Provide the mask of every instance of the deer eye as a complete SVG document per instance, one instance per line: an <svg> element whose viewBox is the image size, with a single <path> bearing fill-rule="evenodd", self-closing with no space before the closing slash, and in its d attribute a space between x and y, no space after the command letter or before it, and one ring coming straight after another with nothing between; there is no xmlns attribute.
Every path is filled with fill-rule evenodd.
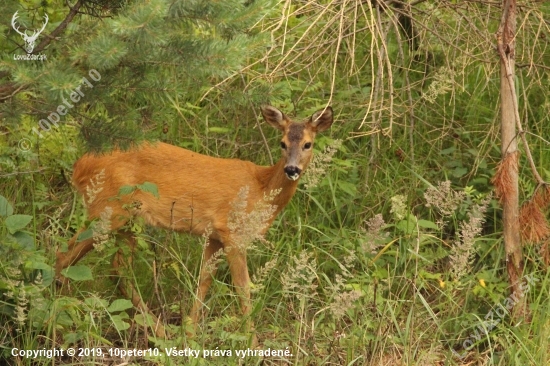
<svg viewBox="0 0 550 366"><path fill-rule="evenodd" d="M288 146L284 143L286 142L281 141L280 145L282 149L286 149L287 147Z"/></svg>
<svg viewBox="0 0 550 366"><path fill-rule="evenodd" d="M304 149L310 149L312 145L312 143L310 142L308 142L304 144Z"/></svg>

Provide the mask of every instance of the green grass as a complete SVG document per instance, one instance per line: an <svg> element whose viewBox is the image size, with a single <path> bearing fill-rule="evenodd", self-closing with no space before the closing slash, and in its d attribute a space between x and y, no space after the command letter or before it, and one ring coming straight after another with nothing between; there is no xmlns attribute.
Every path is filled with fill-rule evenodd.
<svg viewBox="0 0 550 366"><path fill-rule="evenodd" d="M179 64L151 66L145 75L155 82L129 92L127 68L144 62L101 69L103 78L65 120L40 139L30 131L37 126L38 114L58 106L59 80L99 66L84 58L81 47L93 41L94 33L67 30L62 43L52 44L51 70L3 61L1 65L14 96L2 100L0 134L0 194L9 204L0 199L0 364L19 365L89 364L225 365L547 365L550 358L549 277L543 251L545 243L524 246L524 274L537 279L523 298L530 314L526 318L503 315L489 331L485 317L510 297L499 202L491 198L480 231L471 244L472 254L462 276L456 279L453 254L472 209L493 191L491 181L500 158L498 60L491 47L502 11L494 2L448 2L435 6L430 2L416 2L409 10L388 8L380 12L368 2L346 2L327 7L297 1L283 11L284 2L255 29L271 39L256 55L245 52L248 63L235 78L211 75L211 65L204 61L204 75L179 75ZM86 212L69 184L73 163L89 145L96 147L113 138L128 143L127 131L171 143L205 154L269 164L268 149L277 160L279 133L256 122L258 106L268 101L290 115L298 111L302 118L323 107L330 99L337 118L330 132L316 137L316 155L336 139L344 140L316 188L306 189L304 183L268 231L265 242L257 242L248 252L249 273L254 280L252 313L259 350L288 350L290 356L240 358L235 351L249 349L250 340L226 263L222 261L207 299L195 338L186 337L186 319L194 300L204 239L133 224L139 243L132 267L124 271L126 279L136 283L143 298L172 332L170 339L157 339L144 324L148 319L118 293L110 259L123 243L108 242L103 250L88 254L75 270L81 280L73 280L68 288L58 289L52 275L56 254L86 221ZM546 4L523 1L519 11L516 79L521 117L537 167L544 179L550 182L549 117ZM436 208L426 207L425 191L447 180L465 197L452 214L443 218ZM116 351L155 348L162 352L172 348L218 352L210 357L153 356L122 358ZM88 349L88 355L53 359L14 357L11 350L50 350L70 347ZM536 187L524 153L520 157L520 201L528 201ZM410 50L399 23L410 9L416 27L419 49ZM385 224L380 230L369 230L369 221L381 214ZM208 36L200 25L188 27L199 36ZM17 94L11 87L22 79L25 87ZM56 4L48 2L58 17L63 13ZM21 139L28 139L30 149L22 149ZM195 82L198 90L187 90Z"/></svg>
<svg viewBox="0 0 550 366"><path fill-rule="evenodd" d="M156 339L144 325L144 318L117 292L110 267L111 256L118 248L112 239L102 252L94 251L78 263L89 267L94 280L72 281L70 288L60 292L53 281L51 269L55 262L55 253L86 220L80 198L73 194L64 177L70 177L71 163L78 155L72 130L67 129L40 142L41 150L24 153L14 147L4 157L18 163L18 171L35 171L39 160L46 171L8 176L2 193L14 208L14 214L29 214L32 220L21 230L37 241L22 244L12 238L5 217L0 218L0 238L7 244L2 247L1 281L3 294L0 310L4 325L0 329L2 357L13 365L53 364L47 359L36 360L10 356L12 348L37 350L67 347L99 349L107 356L66 357L55 359L55 364L103 364L126 361L108 353L108 349L189 348L195 350L231 350L233 355L199 358L152 356L127 359L137 364L246 365L262 364L415 365L508 365L545 364L548 360L548 278L538 247L526 247L525 273L541 279L526 295L532 319L517 323L507 315L485 337L472 338L488 312L509 296L497 202L490 203L482 233L475 239L475 253L465 275L456 281L452 276L451 249L471 207L490 191L488 184L495 161L492 146L481 144L477 154L465 148L482 140L482 132L463 133L463 140L435 140L438 145L417 145L415 163L396 154L396 148L407 145L408 136L396 132L394 140L376 150L372 164L366 165L365 145L371 139L364 137L345 140L317 186L307 190L303 185L269 230L266 243L257 243L247 252L250 276L262 274L254 284L252 317L260 349L289 350L292 356L238 358L236 350L246 350L250 345L226 263L222 262L209 294L197 334L191 339L187 337L185 319L192 305L200 263L203 239L134 224L140 243L133 267L125 275L137 284L149 307L163 318L173 334L167 340ZM232 142L211 133L207 140L181 140L190 149L224 157L236 156L265 164L267 159L262 143L235 150L237 134ZM425 206L424 191L449 178L455 190L466 192L466 198L440 228L436 225L440 213ZM355 127L337 123L330 136L320 138L316 147L317 154L335 138L345 136ZM380 213L387 224L376 235L367 232L367 221ZM261 141L257 132L242 127L238 141ZM402 219L392 213L392 197L403 196ZM548 158L544 144L534 145L541 162ZM427 141L442 131L416 133ZM277 145L277 135L268 134L269 145ZM25 315L22 323L17 323L17 307ZM533 189L525 178L525 192ZM69 146L60 153L59 146Z"/></svg>
<svg viewBox="0 0 550 366"><path fill-rule="evenodd" d="M110 274L110 256L118 248L112 242L101 252L90 253L81 263L91 268L94 281L73 281L69 290L61 294L49 277L43 282L36 281L36 263L54 264L54 248L66 241L82 220L82 206L75 202L74 215L68 217L74 198L66 186L57 189L66 205L62 214L56 214L56 204L46 204L35 211L32 222L24 229L38 236L37 248L13 246L2 255L19 259L2 263L2 282L5 287L15 268L24 268L24 282L15 287L15 297L3 296L2 353L11 364L52 364L50 359L35 360L10 357L11 348L42 349L74 347L93 349L146 349L150 347L204 350L231 350L233 355L191 359L184 357L145 357L133 359L135 363L208 365L247 364L334 364L357 365L400 364L410 365L517 364L545 364L548 359L548 306L546 302L549 281L536 247L526 249L526 272L540 280L526 295L532 319L515 324L507 315L500 323L465 352L462 345L481 323L488 312L508 296L503 248L499 233L488 226L476 242L476 255L466 275L456 282L450 275L450 250L459 227L478 192L470 190L471 198L447 220L447 226L442 230L434 224L439 214L424 207L425 179L404 173L400 161L390 159L385 168L371 169L372 183L363 187L358 158L352 155L346 165L333 163L319 186L308 191L301 189L270 229L266 243L256 243L248 255L249 271L253 277L270 261L277 263L254 286L252 314L260 349L288 350L293 356L239 358L234 352L249 348L249 336L243 329L243 322L226 264L222 263L207 299L203 318L195 338L186 338L184 320L192 304L201 253L201 239L161 230L146 230L139 235L141 245L128 276L138 283L143 296L157 314L163 314L173 334L170 340L158 340L142 326L143 319L134 309L114 306L122 297L116 290ZM386 224L376 239L366 232L365 221L375 213L383 213ZM57 358L56 364L69 363L89 364L124 361L116 357ZM391 212L391 196L405 195L405 213L410 219L396 219ZM25 304L26 319L18 325L14 305L22 290L30 300ZM38 184L29 179L23 183L34 188L34 198L45 194ZM22 199L33 195L11 186L11 198L19 191ZM486 217L499 216L494 203ZM10 237L4 219L2 238ZM14 204L15 213L28 207ZM461 360L454 353L466 356Z"/></svg>

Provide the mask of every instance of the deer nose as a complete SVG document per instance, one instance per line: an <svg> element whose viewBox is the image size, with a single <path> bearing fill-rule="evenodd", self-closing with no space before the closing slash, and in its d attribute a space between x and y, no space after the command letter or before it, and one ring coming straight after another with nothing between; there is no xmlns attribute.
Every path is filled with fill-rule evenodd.
<svg viewBox="0 0 550 366"><path fill-rule="evenodd" d="M284 169L285 175L286 173L287 178L294 181L298 179L302 170L299 168L295 166L286 166Z"/></svg>

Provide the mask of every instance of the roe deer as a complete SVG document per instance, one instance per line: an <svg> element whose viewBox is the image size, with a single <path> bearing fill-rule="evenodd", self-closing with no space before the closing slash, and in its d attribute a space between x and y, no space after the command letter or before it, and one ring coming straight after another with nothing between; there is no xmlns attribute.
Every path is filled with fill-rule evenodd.
<svg viewBox="0 0 550 366"><path fill-rule="evenodd" d="M263 235L277 215L288 203L296 191L299 178L312 159L312 146L316 133L327 129L333 124L333 113L330 106L316 112L304 123L295 123L279 110L270 106L263 106L261 111L266 123L284 132L281 143L282 157L274 166L266 167L236 159L223 159L203 155L165 143L144 143L128 151L115 150L105 155L86 154L74 164L73 183L84 199L89 219L110 218L109 230L117 233L128 241L130 248L135 248L135 240L130 231L122 227L133 217L141 217L150 225L200 235L209 234L208 244L204 248L197 293L190 315L191 323L196 327L201 307L212 281L215 269L209 261L217 251L224 249L235 289L239 296L242 313L247 317L251 309L250 300L250 283L245 252L233 239L228 224L232 203L236 200L241 189L248 187L246 210L251 211L257 203L273 192L277 193L270 202L274 210L262 230ZM94 245L94 238L78 238L84 227L69 241L67 252L57 251L56 275L59 280L64 281L61 271L81 259ZM148 312L146 305L131 284L121 280L120 288L124 295L130 297L134 306ZM157 185L158 197L139 188L121 196L120 187L142 185L145 181ZM116 272L125 255L120 248L113 260L113 266ZM164 327L152 316L157 323L155 332L159 336L164 336Z"/></svg>

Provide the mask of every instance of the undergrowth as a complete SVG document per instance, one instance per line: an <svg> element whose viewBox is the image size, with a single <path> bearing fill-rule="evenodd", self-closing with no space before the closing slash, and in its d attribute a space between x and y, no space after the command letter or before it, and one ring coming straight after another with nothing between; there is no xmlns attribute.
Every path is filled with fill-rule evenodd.
<svg viewBox="0 0 550 366"><path fill-rule="evenodd" d="M54 249L62 245L85 220L84 211L76 196L65 196L66 204L46 215L18 215L18 206L2 197L0 204L2 252L1 288L2 298L2 354L13 364L51 364L51 360L11 356L12 349L27 350L81 348L96 351L76 357L56 357L56 363L102 363L126 361L142 364L336 364L497 364L513 358L517 364L547 361L545 329L548 319L545 299L548 281L535 247L528 248L525 275L534 279L523 300L531 305L531 321L513 325L505 312L489 330L485 318L509 297L503 258L502 240L494 224L499 214L498 205L487 190L481 191L470 185L460 187L448 180L433 182L417 174L406 176L379 175L385 172L375 166L370 172L375 185L360 187L364 177L354 157L343 158L350 145L341 145L315 186L301 189L270 229L266 239L247 247L253 288L253 318L259 343L256 349L287 351L285 356L237 356L237 352L251 349L227 267L223 259L208 298L196 338L187 338L185 319L193 300L204 239L158 230L150 230L137 220L129 225L138 239L138 250L128 276L137 283L142 295L171 331L170 339L157 339L145 325L148 319L116 291L110 271L110 258L122 244L111 238L102 241L103 249L90 255L67 274L72 279L69 291L59 292L53 279ZM134 349L157 349L163 354L124 358L111 353ZM166 355L173 347L211 353L197 357ZM387 191L384 199L367 195L375 189ZM332 144L331 138L322 138L318 150L330 151L322 146ZM401 179L403 189L387 188Z"/></svg>
<svg viewBox="0 0 550 366"><path fill-rule="evenodd" d="M61 77L39 78L41 71L30 64L1 61L5 84L0 129L0 362L10 365L94 364L193 365L542 365L550 363L550 314L548 266L548 243L524 246L523 298L510 294L501 225L502 213L490 182L500 157L498 59L494 51L494 35L502 14L499 2L400 2L338 1L323 2L282 2L253 29L271 37L262 54L234 53L249 62L231 76L211 76L215 64L204 63L202 75L178 74L187 61L174 51L178 63L162 62L147 73L150 84L132 84L144 64L142 55L109 67L84 101L41 138L31 132L37 125L37 110L48 114L61 104L55 97L74 87ZM330 99L336 119L331 132L315 138L315 159L290 203L260 241L242 216L234 215L234 228L246 243L252 290L252 313L258 345L252 345L223 255L205 305L197 333L190 339L186 319L193 303L205 239L146 227L139 219L126 227L138 238L132 266L125 270L125 279L136 284L143 299L172 334L166 339L157 339L146 324L151 321L116 290L117 279L111 272L111 258L121 247L128 258L131 251L108 231L108 216L94 224L99 248L64 273L71 279L69 287L59 288L54 278L55 253L88 221L81 200L69 186L73 163L84 151L84 139L97 144L113 137L131 141L115 127L122 123L154 138L214 157L237 158L268 166L279 137L264 129L258 118L258 106L267 102L293 114L308 115L324 107ZM547 23L548 3L518 1L517 85L520 113L537 167L546 181L550 181L549 125ZM103 37L91 39L73 23L77 31L65 33L54 58L59 77L69 65L74 75L90 65L83 59L87 42L103 44ZM521 201L528 201L538 187L529 176L527 157L519 155ZM528 305L528 314L512 322L509 306L521 301ZM199 38L217 33L199 23L188 28ZM124 17L132 34L141 34L136 22L148 13L140 10L138 18ZM415 31L407 35L402 15L410 14ZM163 34L164 14L156 16L154 34ZM111 48L95 47L97 62L119 60L97 57ZM47 350L64 350L64 355L48 358ZM113 34L119 44L128 44L125 34ZM87 350L74 356L67 355L68 348ZM193 82L202 87L186 94ZM150 353L128 355L134 349ZM282 354L258 355L269 350ZM128 189L153 189L144 185ZM70 53L74 44L80 54Z"/></svg>

